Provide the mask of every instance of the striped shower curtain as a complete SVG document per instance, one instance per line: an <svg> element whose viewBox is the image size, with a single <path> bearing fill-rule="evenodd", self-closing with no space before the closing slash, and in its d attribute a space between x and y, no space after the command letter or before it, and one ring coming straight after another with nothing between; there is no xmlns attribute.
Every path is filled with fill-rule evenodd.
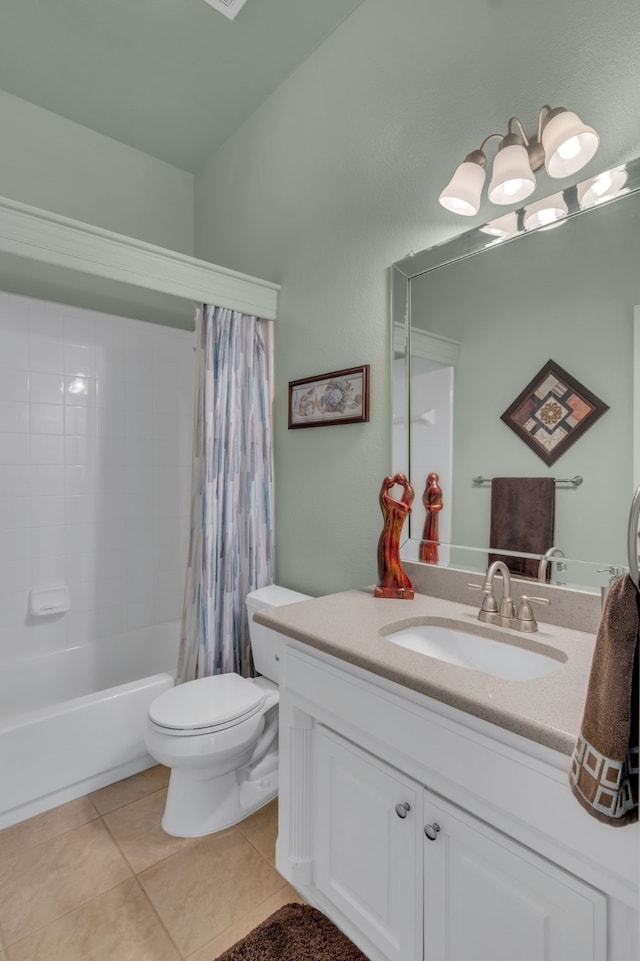
<svg viewBox="0 0 640 961"><path fill-rule="evenodd" d="M264 321L229 309L204 305L196 313L196 367L190 544L181 629L177 683L219 673L236 672L248 677L252 667L245 599L248 592L273 582L272 482L270 407L268 361L263 328Z"/></svg>

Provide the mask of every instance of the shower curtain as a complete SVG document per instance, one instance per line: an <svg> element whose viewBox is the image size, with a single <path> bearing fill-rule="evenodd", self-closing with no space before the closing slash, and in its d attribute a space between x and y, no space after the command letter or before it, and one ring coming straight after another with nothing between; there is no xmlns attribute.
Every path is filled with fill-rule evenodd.
<svg viewBox="0 0 640 961"><path fill-rule="evenodd" d="M179 649L177 683L219 673L236 672L249 677L252 665L245 601L247 593L273 581L272 480L269 377L264 321L229 309L204 305L196 312L196 365L190 543Z"/></svg>

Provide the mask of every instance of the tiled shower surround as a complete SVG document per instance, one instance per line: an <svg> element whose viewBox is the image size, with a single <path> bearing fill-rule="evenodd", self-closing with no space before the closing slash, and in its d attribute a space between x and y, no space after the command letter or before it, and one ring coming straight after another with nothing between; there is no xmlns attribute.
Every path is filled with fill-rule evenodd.
<svg viewBox="0 0 640 961"><path fill-rule="evenodd" d="M187 551L193 396L193 333L0 292L0 663L85 643L180 617ZM29 613L29 590L64 583L70 586L71 610L63 615L34 618Z"/></svg>

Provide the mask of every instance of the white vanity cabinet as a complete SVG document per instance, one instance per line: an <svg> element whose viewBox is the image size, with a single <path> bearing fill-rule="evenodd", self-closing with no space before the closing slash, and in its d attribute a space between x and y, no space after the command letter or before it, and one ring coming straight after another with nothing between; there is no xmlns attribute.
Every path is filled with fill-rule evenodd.
<svg viewBox="0 0 640 961"><path fill-rule="evenodd" d="M459 724L460 718L440 715L430 699L415 695L404 698L400 687L293 641L285 650L280 708L281 740L280 820L276 866L309 902L321 909L374 961L574 961L637 961L635 863L627 848L638 841L634 829L615 829L593 822L570 795L565 772L545 769L544 749L534 745L531 757L521 759L511 745L498 742L494 749L485 734ZM628 861L617 878L615 859L625 849ZM601 862L610 843L615 848L609 865ZM525 810L510 810L517 799Z"/></svg>
<svg viewBox="0 0 640 961"><path fill-rule="evenodd" d="M606 961L606 897L517 843L404 777L401 773L319 724L314 735L316 813L314 829L314 888L362 930L390 961L413 961L422 957L422 925L424 916L424 958L445 961L562 961Z"/></svg>
<svg viewBox="0 0 640 961"><path fill-rule="evenodd" d="M424 859L425 874L424 958L446 961L560 961L606 961L606 899L604 895L478 819L431 795L425 801L425 816L441 828L432 844L427 841Z"/></svg>
<svg viewBox="0 0 640 961"><path fill-rule="evenodd" d="M376 758L361 751L326 728L317 726L314 742L314 781L316 786L313 853L314 861L314 887L375 942L383 956L391 961L413 961L421 956L422 860L421 856L422 830L422 790L420 786Z"/></svg>

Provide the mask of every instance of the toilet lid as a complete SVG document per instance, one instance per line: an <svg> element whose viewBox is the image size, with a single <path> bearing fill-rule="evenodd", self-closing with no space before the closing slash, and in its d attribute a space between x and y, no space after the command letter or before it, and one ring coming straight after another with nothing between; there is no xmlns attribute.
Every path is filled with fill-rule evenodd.
<svg viewBox="0 0 640 961"><path fill-rule="evenodd" d="M253 684L250 680L233 673L203 678L176 686L162 694L152 702L149 711L151 721L160 726L177 730L196 730L230 726L255 714L263 705L267 692Z"/></svg>

